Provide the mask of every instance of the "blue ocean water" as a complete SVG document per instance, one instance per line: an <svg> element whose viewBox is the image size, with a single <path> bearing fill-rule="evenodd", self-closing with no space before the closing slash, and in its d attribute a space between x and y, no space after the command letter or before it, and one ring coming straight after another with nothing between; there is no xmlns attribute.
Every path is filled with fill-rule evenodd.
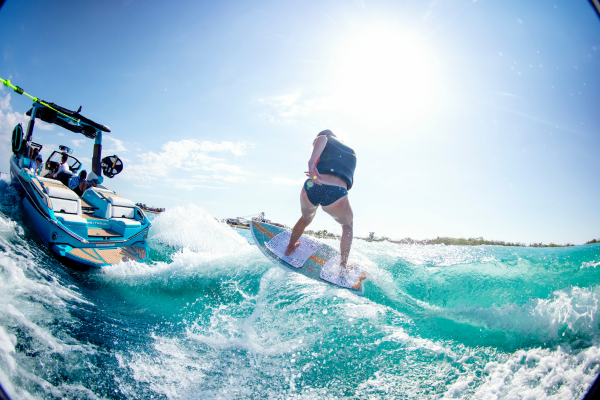
<svg viewBox="0 0 600 400"><path fill-rule="evenodd" d="M82 271L62 265L39 241L30 221L23 217L16 192L2 179L0 187L0 382L13 399L48 398L87 399L284 399L360 398L569 399L582 397L600 369L600 285L600 245L554 248L419 246L354 241L352 257L366 265L371 275L363 297L281 270L268 261L252 243L248 232L231 229L197 206L187 205L172 207L156 218L150 235L151 261L147 264L125 263L98 270Z"/></svg>

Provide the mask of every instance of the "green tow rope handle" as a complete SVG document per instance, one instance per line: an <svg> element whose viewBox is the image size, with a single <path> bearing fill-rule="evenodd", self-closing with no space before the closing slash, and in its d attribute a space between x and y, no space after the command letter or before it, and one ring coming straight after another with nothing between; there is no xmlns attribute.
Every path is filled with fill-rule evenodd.
<svg viewBox="0 0 600 400"><path fill-rule="evenodd" d="M50 106L46 103L42 101L37 98L32 96L27 93L21 88L19 86L15 86L11 84L10 80L6 79L7 80L0 78L0 82L1 82L7 87L11 88L17 93L21 95L25 95L30 98L35 102L39 103L70 119L74 120L78 125L80 124L80 120L67 115L61 112Z"/></svg>

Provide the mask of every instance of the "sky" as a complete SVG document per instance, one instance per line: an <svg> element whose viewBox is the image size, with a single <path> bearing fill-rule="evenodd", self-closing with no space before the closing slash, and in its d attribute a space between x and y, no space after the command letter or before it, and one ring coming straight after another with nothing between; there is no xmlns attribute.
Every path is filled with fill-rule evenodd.
<svg viewBox="0 0 600 400"><path fill-rule="evenodd" d="M600 161L600 19L588 1L500 1L484 0L414 1L388 0L166 2L132 0L96 2L7 0L0 9L0 76L35 96L73 110L83 106L81 114L112 129L104 138L103 155L116 154L124 160L124 172L104 184L133 201L159 207L195 203L219 218L246 216L264 212L269 219L292 226L300 216L299 197L315 135L329 128L355 149L357 160L355 183L348 196L354 212L354 235L365 236L370 232L392 238L478 237L522 243L582 243L600 236L599 178ZM32 101L5 88L0 89L0 171L9 172L10 135L15 123L28 121L24 115ZM61 144L70 147L89 172L93 140L37 121L33 140L43 145L46 157ZM339 225L320 210L310 229L341 233Z"/></svg>

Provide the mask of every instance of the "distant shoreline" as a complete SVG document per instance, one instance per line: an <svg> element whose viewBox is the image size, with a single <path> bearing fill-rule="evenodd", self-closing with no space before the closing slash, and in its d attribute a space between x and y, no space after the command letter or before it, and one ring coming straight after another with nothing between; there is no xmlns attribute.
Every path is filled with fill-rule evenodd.
<svg viewBox="0 0 600 400"><path fill-rule="evenodd" d="M432 239L427 239L419 240L410 238L406 238L398 240L394 240L387 237L376 237L373 232L369 237L354 237L368 242L382 242L386 241L392 243L399 244L422 245L434 245L439 244L461 246L468 246L491 245L514 247L534 247L538 248L559 247L571 247L597 243L600 243L600 239L593 239L581 245L576 245L571 243L561 244L549 243L551 244L537 243L531 243L529 244L517 242L510 242L491 240L486 240L481 237L477 238L471 238L467 239L461 238L439 237ZM303 234L319 238L340 239L340 235L330 233L325 230L313 232L308 230Z"/></svg>
<svg viewBox="0 0 600 400"><path fill-rule="evenodd" d="M465 239L463 238L438 237L434 239L427 239L419 240L408 237L400 240L394 240L384 236L380 237L375 236L374 231L367 237L355 237L355 239L363 240L369 242L382 242L386 241L392 243L399 244L422 245L434 245L438 244L462 246L494 245L512 247L535 247L539 248L558 247L571 247L597 243L600 243L600 239L593 239L583 244L579 245L570 243L562 244L548 243L550 244L538 243L532 243L528 244L519 242L510 242L491 240L487 240L482 237ZM340 235L331 233L326 230L317 231L307 230L303 234L319 238L323 238L340 240ZM232 223L228 221L227 224L233 228L242 229L250 229L249 224L241 222ZM291 228L285 225L277 224L287 229Z"/></svg>

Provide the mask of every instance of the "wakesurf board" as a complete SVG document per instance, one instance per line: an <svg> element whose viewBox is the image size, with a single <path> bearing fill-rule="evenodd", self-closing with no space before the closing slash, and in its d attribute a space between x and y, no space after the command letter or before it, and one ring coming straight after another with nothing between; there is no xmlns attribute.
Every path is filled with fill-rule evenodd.
<svg viewBox="0 0 600 400"><path fill-rule="evenodd" d="M304 235L299 239L301 243L289 257L284 254L290 239L291 231L284 228L252 220L250 224L250 228L254 241L263 254L278 266L289 272L298 273L312 279L324 281L362 296L364 292L364 283L368 274L359 266L355 265L353 269L342 278L340 276L340 251L309 236Z"/></svg>

